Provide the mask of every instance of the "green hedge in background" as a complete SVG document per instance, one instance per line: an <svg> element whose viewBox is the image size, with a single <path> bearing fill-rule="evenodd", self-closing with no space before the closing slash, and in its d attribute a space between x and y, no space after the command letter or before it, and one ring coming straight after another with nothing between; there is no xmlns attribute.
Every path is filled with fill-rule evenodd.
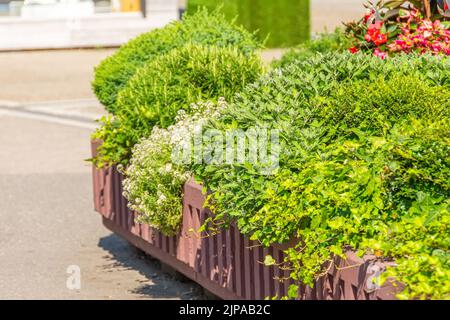
<svg viewBox="0 0 450 320"><path fill-rule="evenodd" d="M259 30L258 35L262 41L269 35L266 44L267 47L289 47L297 45L309 39L310 35L310 13L309 0L188 0L188 12L195 12L199 7L204 6L211 10L218 6L223 6L223 11L229 19L238 18L237 22L252 31Z"/></svg>

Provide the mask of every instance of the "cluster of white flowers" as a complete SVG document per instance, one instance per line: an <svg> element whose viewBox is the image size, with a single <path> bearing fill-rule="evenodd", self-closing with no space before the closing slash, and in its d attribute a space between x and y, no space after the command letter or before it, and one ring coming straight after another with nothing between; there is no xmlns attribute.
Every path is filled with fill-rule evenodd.
<svg viewBox="0 0 450 320"><path fill-rule="evenodd" d="M129 208L142 214L139 220L162 229L175 228L178 220L181 224L181 207L182 187L192 174L183 166L172 162L171 157L173 149L188 141L196 129L206 123L209 119L219 117L222 111L226 108L227 104L224 99L220 99L218 103L206 102L191 105L189 114L183 110L178 112L175 124L165 129L154 127L150 136L144 139L134 147L131 161L128 167L122 171L126 177L123 183L124 196L129 200ZM166 220L171 222L171 226L163 226ZM168 220L160 215L172 216ZM180 204L173 204L175 198Z"/></svg>
<svg viewBox="0 0 450 320"><path fill-rule="evenodd" d="M219 117L224 109L228 106L224 98L220 98L217 104L210 102L198 103L190 105L190 111L189 115L184 109L179 111L175 119L176 124L171 126L166 130L170 133L172 146L178 146L186 142L192 136L196 129L202 126L210 119L215 119Z"/></svg>
<svg viewBox="0 0 450 320"><path fill-rule="evenodd" d="M161 192L159 190L157 194L158 198L157 203L158 205L162 205L167 199L167 197Z"/></svg>

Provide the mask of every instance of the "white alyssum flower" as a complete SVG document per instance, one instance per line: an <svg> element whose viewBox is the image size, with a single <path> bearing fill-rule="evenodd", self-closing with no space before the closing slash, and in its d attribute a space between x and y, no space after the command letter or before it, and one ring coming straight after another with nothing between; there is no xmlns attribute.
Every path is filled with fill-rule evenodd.
<svg viewBox="0 0 450 320"><path fill-rule="evenodd" d="M125 176L123 183L123 195L128 199L130 209L140 213L138 220L163 230L175 230L181 223L183 184L191 177L191 173L180 164L172 162L172 153L174 149L189 146L195 131L212 118L218 118L227 105L224 99L220 99L218 103L207 102L190 105L190 114L183 110L179 111L176 118L176 123L166 129L154 127L149 137L143 139L134 147L131 161L127 168L121 169Z"/></svg>
<svg viewBox="0 0 450 320"><path fill-rule="evenodd" d="M164 203L167 199L167 198L163 193L159 193L158 200L157 199L157 204L160 205Z"/></svg>

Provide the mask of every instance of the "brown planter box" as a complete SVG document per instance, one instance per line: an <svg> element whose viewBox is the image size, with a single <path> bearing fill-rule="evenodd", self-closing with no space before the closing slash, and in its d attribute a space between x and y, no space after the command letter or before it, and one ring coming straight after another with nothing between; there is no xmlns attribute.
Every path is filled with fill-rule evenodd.
<svg viewBox="0 0 450 320"><path fill-rule="evenodd" d="M160 232L146 225L142 225L135 222L136 213L130 211L127 206L127 201L122 195L122 175L114 167L106 169L93 169L94 209L102 215L103 224L109 229L145 252L167 264L221 298L226 299L243 299L260 300L267 297L286 296L290 282L276 280L288 276L287 272L275 266L267 267L261 263L266 255L270 254L278 261L283 261L283 250L288 245L281 245L265 248L246 238L234 227L213 236L200 235L191 230L198 230L207 217L208 212L203 207L205 199L200 186L192 182L187 183L184 188L183 211L183 223L181 233L175 237L167 237ZM387 285L375 290L370 290L367 285L371 283L368 268L375 265L382 271L386 266L371 257L359 258L352 252L347 252L347 260L337 259L334 267L311 288L302 285L299 291L298 299L318 300L393 299L399 288ZM93 155L99 142L92 142Z"/></svg>

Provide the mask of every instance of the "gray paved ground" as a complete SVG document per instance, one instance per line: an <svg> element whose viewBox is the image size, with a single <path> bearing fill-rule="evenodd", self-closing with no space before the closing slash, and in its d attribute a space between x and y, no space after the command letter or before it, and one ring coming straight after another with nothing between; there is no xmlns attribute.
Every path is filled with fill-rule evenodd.
<svg viewBox="0 0 450 320"><path fill-rule="evenodd" d="M92 78L92 69L99 61L112 53L114 49L99 49L97 50L66 50L0 53L0 100L6 100L22 102L81 99L94 97L91 91L90 82Z"/></svg>
<svg viewBox="0 0 450 320"><path fill-rule="evenodd" d="M192 298L200 296L195 286L190 283L182 283L165 276L158 268L158 264L142 258L125 243L102 227L100 217L92 211L90 167L82 161L89 157L89 129L12 116L2 113L0 119L0 298L39 299L49 298L56 299L131 299L154 298ZM70 265L79 265L82 275L82 287L78 292L66 289L66 268Z"/></svg>
<svg viewBox="0 0 450 320"><path fill-rule="evenodd" d="M0 299L74 299L190 299L202 297L199 287L190 282L182 282L163 274L157 261L145 259L123 241L106 230L101 224L100 216L93 211L90 167L83 160L90 156L89 137L93 127L91 119L101 113L97 103L91 99L89 84L93 66L109 52L105 51L51 51L0 54L0 101L0 149ZM72 291L66 288L67 268L70 264L81 267L81 290ZM64 100L57 103L47 103L43 100ZM74 101L67 101L76 97L85 99ZM52 116L42 116L45 112Z"/></svg>

